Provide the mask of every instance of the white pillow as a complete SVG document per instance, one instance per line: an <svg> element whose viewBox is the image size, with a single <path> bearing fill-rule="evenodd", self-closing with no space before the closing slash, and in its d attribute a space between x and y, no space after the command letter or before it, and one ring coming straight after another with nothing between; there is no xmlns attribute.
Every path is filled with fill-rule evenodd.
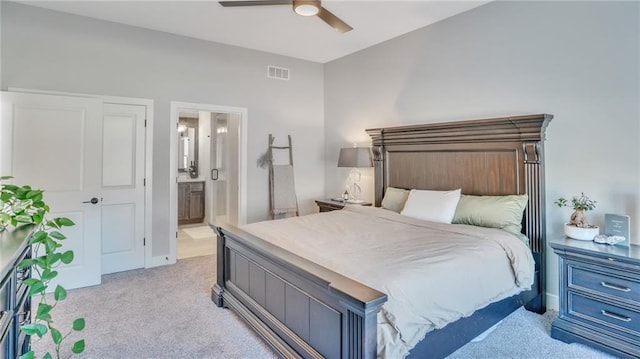
<svg viewBox="0 0 640 359"><path fill-rule="evenodd" d="M450 224L453 218L460 198L461 191L460 189L448 191L416 190L412 189L409 194L403 209L400 214L410 217L433 222Z"/></svg>

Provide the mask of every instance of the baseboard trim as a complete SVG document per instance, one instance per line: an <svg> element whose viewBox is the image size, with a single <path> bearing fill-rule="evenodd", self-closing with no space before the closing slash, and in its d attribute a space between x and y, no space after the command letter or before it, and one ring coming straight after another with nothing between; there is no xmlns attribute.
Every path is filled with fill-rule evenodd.
<svg viewBox="0 0 640 359"><path fill-rule="evenodd" d="M559 296L554 294L546 293L546 301L547 309L556 310L554 311L559 311Z"/></svg>
<svg viewBox="0 0 640 359"><path fill-rule="evenodd" d="M170 261L168 256L155 256L157 257L152 257L150 263L147 263L146 269L147 268L151 268L165 265L174 264L177 262L175 261Z"/></svg>

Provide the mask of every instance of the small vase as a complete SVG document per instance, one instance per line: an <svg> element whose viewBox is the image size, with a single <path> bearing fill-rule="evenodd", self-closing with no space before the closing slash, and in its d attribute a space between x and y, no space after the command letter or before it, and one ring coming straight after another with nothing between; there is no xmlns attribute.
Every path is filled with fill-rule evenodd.
<svg viewBox="0 0 640 359"><path fill-rule="evenodd" d="M569 224L565 224L564 229L564 233L567 237L578 240L589 241L593 240L593 238L599 234L599 227L595 227L587 228L577 227Z"/></svg>

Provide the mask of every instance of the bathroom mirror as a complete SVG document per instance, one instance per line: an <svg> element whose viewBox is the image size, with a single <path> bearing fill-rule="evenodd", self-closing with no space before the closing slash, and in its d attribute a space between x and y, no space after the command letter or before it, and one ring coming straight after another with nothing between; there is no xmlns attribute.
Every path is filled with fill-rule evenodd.
<svg viewBox="0 0 640 359"><path fill-rule="evenodd" d="M198 118L194 118L180 117L178 127L178 171L189 173L191 177L197 177L198 171Z"/></svg>

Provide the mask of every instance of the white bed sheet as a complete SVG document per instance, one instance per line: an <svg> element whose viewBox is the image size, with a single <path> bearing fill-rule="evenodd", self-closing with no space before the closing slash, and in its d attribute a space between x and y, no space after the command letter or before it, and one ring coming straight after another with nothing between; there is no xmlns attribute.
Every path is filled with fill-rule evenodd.
<svg viewBox="0 0 640 359"><path fill-rule="evenodd" d="M529 248L515 236L502 230L471 226L433 223L402 216L394 212L378 208L347 205L344 210L249 224L242 229L289 251L387 294L388 298L378 315L378 358L404 358L410 351L429 331L439 328L462 317L466 317L489 304L530 288L533 283L534 261Z"/></svg>

